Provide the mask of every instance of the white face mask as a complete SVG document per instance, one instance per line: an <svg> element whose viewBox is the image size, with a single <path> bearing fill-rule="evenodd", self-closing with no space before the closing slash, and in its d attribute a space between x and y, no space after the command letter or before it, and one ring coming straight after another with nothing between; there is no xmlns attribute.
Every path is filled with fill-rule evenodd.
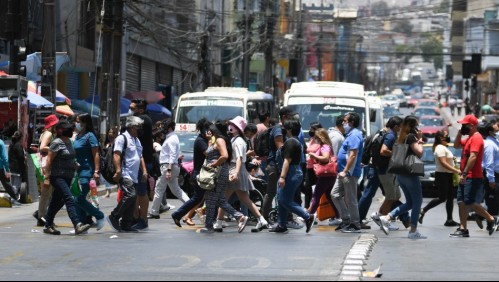
<svg viewBox="0 0 499 282"><path fill-rule="evenodd" d="M345 123L343 126L346 133L350 132L351 128L350 124L349 123Z"/></svg>

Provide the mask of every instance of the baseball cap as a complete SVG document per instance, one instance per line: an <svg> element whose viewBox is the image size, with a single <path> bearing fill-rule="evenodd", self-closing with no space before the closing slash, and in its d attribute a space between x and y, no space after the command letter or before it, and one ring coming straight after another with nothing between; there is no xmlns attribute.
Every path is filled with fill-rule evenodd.
<svg viewBox="0 0 499 282"><path fill-rule="evenodd" d="M464 120L458 121L458 123L463 124L470 124L474 126L478 126L479 123L477 118L473 115L467 115L462 119Z"/></svg>

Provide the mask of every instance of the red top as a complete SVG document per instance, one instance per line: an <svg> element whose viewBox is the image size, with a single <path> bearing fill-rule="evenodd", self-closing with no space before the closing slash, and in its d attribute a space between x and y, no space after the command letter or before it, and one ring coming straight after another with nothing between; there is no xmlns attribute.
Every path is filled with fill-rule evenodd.
<svg viewBox="0 0 499 282"><path fill-rule="evenodd" d="M469 138L460 142L464 149L462 153L461 164L461 171L464 170L472 152L477 153L477 159L474 166L468 173L466 177L469 178L483 178L483 173L482 164L484 149L484 141L482 136L478 132Z"/></svg>

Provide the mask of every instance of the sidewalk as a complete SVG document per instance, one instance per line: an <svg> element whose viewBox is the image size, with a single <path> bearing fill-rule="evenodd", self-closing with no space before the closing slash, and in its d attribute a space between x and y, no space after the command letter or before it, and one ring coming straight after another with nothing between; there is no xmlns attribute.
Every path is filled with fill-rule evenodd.
<svg viewBox="0 0 499 282"><path fill-rule="evenodd" d="M460 129L461 127L462 126L458 123L456 122L463 119L465 115L464 113L464 109L462 110L461 115L458 115L457 112L459 111L455 110L455 116L451 115L450 108L448 107L444 107L442 108L441 109L441 113L445 120L449 121L454 127Z"/></svg>

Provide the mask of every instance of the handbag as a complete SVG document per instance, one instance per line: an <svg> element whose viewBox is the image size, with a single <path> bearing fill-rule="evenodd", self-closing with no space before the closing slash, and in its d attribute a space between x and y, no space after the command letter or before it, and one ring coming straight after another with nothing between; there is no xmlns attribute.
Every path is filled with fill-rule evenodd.
<svg viewBox="0 0 499 282"><path fill-rule="evenodd" d="M329 162L325 164L317 163L314 164L313 167L316 177L336 177L337 175L337 157L332 155L331 155L329 159Z"/></svg>
<svg viewBox="0 0 499 282"><path fill-rule="evenodd" d="M334 218L336 214L334 209L331 205L327 198L325 194L321 197L319 206L317 209L317 214L318 220L322 221L330 218Z"/></svg>
<svg viewBox="0 0 499 282"><path fill-rule="evenodd" d="M79 178L78 174L75 173L75 174L72 180L70 190L73 197L75 198L79 197L82 193L81 188L79 182Z"/></svg>
<svg viewBox="0 0 499 282"><path fill-rule="evenodd" d="M388 172L394 174L424 176L424 163L417 156L413 154L409 154L410 146L407 142L407 137L406 140L403 144L396 143L393 148L392 152L392 156L390 160L388 168Z"/></svg>
<svg viewBox="0 0 499 282"><path fill-rule="evenodd" d="M221 167L213 167L209 166L207 162L205 161L197 177L197 182L200 188L208 191L213 190L216 186L217 180L219 176L221 171Z"/></svg>
<svg viewBox="0 0 499 282"><path fill-rule="evenodd" d="M313 165L313 167L316 177L336 177L338 169L337 168L337 157L333 155L332 147L331 150L331 154L328 163L324 164L323 163L315 162ZM320 147L319 149L318 153L319 151L320 153Z"/></svg>

